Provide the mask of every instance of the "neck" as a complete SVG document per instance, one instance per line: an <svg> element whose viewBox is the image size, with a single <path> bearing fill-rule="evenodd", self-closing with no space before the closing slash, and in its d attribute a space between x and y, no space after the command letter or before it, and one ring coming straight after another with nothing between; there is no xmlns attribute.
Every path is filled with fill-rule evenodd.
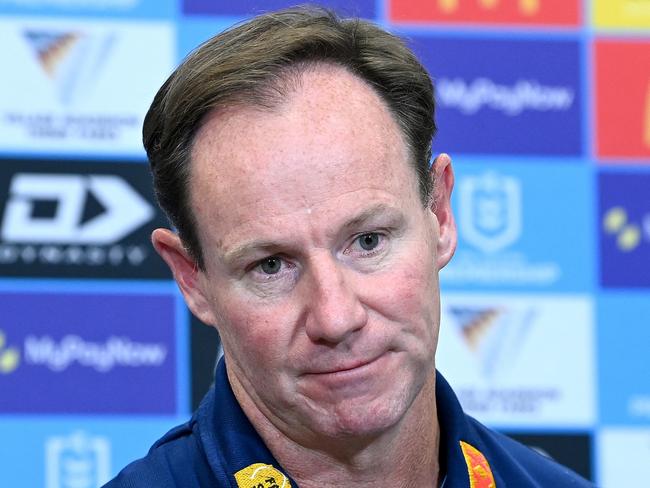
<svg viewBox="0 0 650 488"><path fill-rule="evenodd" d="M389 430L370 437L358 438L351 437L322 439L318 446L314 444L307 447L293 440L278 429L258 412L250 412L242 405L247 415L283 469L303 488L330 486L368 486L437 487L439 483L439 432L435 396L435 374L432 374L403 418Z"/></svg>

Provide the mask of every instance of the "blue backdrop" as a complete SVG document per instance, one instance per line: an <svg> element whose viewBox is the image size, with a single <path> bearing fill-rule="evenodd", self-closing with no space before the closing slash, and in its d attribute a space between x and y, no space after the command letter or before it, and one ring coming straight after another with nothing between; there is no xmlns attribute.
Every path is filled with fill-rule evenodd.
<svg viewBox="0 0 650 488"><path fill-rule="evenodd" d="M439 132L433 149L450 153L455 164L456 186L453 201L460 237L457 255L443 273L442 325L438 363L468 411L486 423L540 449L607 488L643 486L650 454L650 61L650 4L636 0L332 0L323 4L376 21L406 38L430 71L436 83ZM141 142L141 122L155 92L185 54L212 35L254 13L296 3L282 0L0 0L0 253L0 486L98 487L130 461L145 454L150 444L170 427L186 419L209 384L217 337L189 315L167 270L148 243L151 230L166 223L154 201Z"/></svg>

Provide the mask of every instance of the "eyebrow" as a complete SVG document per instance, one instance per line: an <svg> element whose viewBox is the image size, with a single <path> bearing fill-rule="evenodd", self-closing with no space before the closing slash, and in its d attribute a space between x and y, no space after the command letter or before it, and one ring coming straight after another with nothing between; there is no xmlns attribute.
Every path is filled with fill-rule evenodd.
<svg viewBox="0 0 650 488"><path fill-rule="evenodd" d="M397 220L402 217L402 213L392 206L385 204L377 204L363 211L356 216L345 222L341 228L343 230L359 227L380 216L386 216L391 220Z"/></svg>
<svg viewBox="0 0 650 488"><path fill-rule="evenodd" d="M336 232L340 232L346 230L360 227L380 216L387 216L391 222L395 222L403 218L402 213L393 206L381 203L383 204L377 204L364 210L360 213L345 222ZM236 246L231 250L227 251L223 256L224 263L233 263L242 259L253 251L266 250L271 254L275 253L283 245L282 241L278 241L263 239L254 239Z"/></svg>

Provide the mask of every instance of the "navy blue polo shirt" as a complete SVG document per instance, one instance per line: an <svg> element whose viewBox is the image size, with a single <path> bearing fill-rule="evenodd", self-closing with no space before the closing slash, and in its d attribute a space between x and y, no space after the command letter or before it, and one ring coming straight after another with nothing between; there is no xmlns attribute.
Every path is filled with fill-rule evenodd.
<svg viewBox="0 0 650 488"><path fill-rule="evenodd" d="M209 391L190 421L173 429L154 444L147 455L124 468L115 479L104 486L108 488L165 488L178 487L281 488L298 487L275 459L253 427L238 404L227 379L225 364L223 358L217 367L215 386ZM436 391L440 429L440 466L445 488L546 487L589 487L594 486L568 469L525 446L487 428L464 413L453 391L441 374L437 372Z"/></svg>

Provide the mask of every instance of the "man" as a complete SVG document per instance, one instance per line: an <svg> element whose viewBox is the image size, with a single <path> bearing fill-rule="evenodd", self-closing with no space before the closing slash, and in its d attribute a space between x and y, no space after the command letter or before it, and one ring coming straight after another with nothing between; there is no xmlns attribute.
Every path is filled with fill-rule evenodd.
<svg viewBox="0 0 650 488"><path fill-rule="evenodd" d="M341 19L320 9L292 9L255 18L206 42L184 62L160 89L145 120L144 139L159 200L178 232L158 228L152 237L155 248L170 267L191 311L202 321L219 329L225 358L218 365L216 383L191 421L160 439L145 458L130 465L108 486L348 487L373 486L415 487L588 486L587 482L566 469L489 430L464 415L449 386L434 368L440 314L438 272L450 259L457 243L450 199L454 179L449 158L441 154L430 167L431 140L435 130L433 91L429 75L401 41L368 22Z"/></svg>

